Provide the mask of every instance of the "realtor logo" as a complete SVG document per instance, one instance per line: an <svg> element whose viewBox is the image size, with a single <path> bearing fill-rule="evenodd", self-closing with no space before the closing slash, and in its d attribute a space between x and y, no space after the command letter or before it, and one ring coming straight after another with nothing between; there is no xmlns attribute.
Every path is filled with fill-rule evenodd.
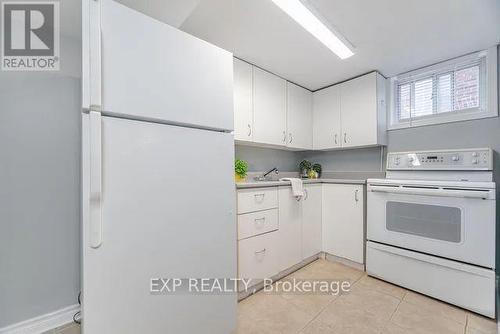
<svg viewBox="0 0 500 334"><path fill-rule="evenodd" d="M59 70L59 2L55 1L4 1L2 4L2 61L1 68L5 71L55 71Z"/></svg>

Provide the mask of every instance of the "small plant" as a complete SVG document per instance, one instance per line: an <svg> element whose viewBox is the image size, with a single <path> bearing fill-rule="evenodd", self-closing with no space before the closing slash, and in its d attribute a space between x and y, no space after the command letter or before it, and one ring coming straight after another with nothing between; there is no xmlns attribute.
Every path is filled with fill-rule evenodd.
<svg viewBox="0 0 500 334"><path fill-rule="evenodd" d="M312 170L316 172L319 178L321 176L322 168L321 164L317 163L316 163L312 165Z"/></svg>
<svg viewBox="0 0 500 334"><path fill-rule="evenodd" d="M299 163L300 172L303 173L305 172L307 174L312 167L312 166L311 162L307 160L304 160Z"/></svg>
<svg viewBox="0 0 500 334"><path fill-rule="evenodd" d="M243 179L246 177L248 169L248 164L246 161L238 159L236 159L235 162L235 176L236 174L239 178Z"/></svg>

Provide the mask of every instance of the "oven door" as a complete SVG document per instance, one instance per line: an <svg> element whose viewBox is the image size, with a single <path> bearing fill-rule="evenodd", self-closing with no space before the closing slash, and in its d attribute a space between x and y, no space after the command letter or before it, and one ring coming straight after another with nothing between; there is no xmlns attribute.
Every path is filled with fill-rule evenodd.
<svg viewBox="0 0 500 334"><path fill-rule="evenodd" d="M490 188L486 189L472 188L469 181L466 186L437 186L430 184L396 183L392 179L393 183L369 183L367 189L367 236L368 240L386 244L490 268L494 268L495 250L495 190Z"/></svg>

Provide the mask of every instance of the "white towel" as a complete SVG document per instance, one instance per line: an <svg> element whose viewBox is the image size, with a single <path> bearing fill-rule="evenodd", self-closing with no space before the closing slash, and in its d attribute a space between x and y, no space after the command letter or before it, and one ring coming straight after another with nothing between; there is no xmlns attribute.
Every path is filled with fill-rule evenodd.
<svg viewBox="0 0 500 334"><path fill-rule="evenodd" d="M287 181L291 182L293 196L297 198L297 200L300 200L305 194L304 195L303 183L301 179L297 178L281 178L280 181Z"/></svg>

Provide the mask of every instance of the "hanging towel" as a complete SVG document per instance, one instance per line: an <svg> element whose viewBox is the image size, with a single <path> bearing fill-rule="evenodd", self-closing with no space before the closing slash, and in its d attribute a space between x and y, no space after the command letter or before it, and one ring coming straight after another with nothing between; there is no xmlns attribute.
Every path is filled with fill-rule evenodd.
<svg viewBox="0 0 500 334"><path fill-rule="evenodd" d="M281 178L280 181L287 181L291 182L293 196L297 198L297 200L299 200L304 197L304 193L303 184L302 180L298 178Z"/></svg>

